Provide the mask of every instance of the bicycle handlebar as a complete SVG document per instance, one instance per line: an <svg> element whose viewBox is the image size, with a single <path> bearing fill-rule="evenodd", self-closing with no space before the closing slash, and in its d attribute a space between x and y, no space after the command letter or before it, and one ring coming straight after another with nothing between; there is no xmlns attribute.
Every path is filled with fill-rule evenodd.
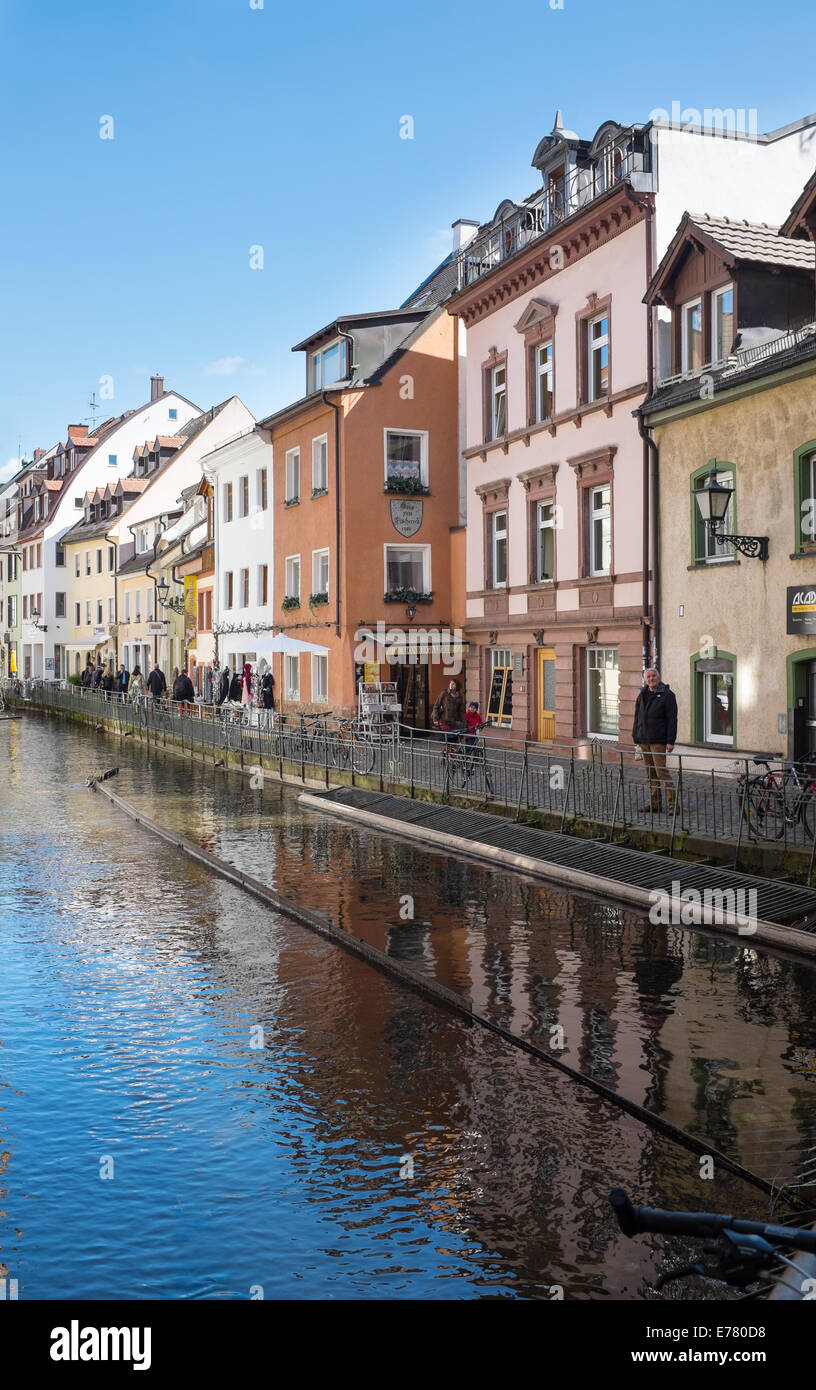
<svg viewBox="0 0 816 1390"><path fill-rule="evenodd" d="M816 1254L816 1230L810 1230L742 1220L731 1215L701 1212L675 1212L632 1205L624 1188L614 1188L610 1194L610 1202L622 1233L630 1237L647 1232L708 1238L726 1230L741 1234L762 1236L771 1243Z"/></svg>

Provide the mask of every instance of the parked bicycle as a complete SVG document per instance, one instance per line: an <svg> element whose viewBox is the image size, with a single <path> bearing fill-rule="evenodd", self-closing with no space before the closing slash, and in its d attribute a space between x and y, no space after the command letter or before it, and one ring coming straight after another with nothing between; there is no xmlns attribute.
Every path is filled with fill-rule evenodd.
<svg viewBox="0 0 816 1390"><path fill-rule="evenodd" d="M311 713L304 713L299 716L300 724L292 739L288 756L294 761L317 765L324 760L324 751L326 736L326 720L329 716L329 711Z"/></svg>
<svg viewBox="0 0 816 1390"><path fill-rule="evenodd" d="M373 769L376 757L376 751L373 737L370 732L361 728L355 718L339 719L337 727L330 739L329 752L332 765L339 770L344 770L351 766L358 775L366 775Z"/></svg>
<svg viewBox="0 0 816 1390"><path fill-rule="evenodd" d="M483 738L479 736L480 730L488 726L483 723L467 733L460 733L455 740L449 737L443 750L443 764L446 764L446 778L455 787L465 789L484 788L487 795L492 797L494 793L493 784Z"/></svg>
<svg viewBox="0 0 816 1390"><path fill-rule="evenodd" d="M681 1266L662 1275L656 1281L657 1291L674 1280L695 1275L741 1289L747 1289L778 1278L777 1264L785 1266L785 1285L802 1299L812 1298L815 1282L809 1270L784 1254L785 1250L816 1255L816 1230L742 1220L730 1215L700 1212L676 1212L633 1205L624 1189L614 1188L609 1199L621 1232L630 1237L643 1233L656 1233L708 1241L702 1253L712 1257L709 1263L697 1262Z"/></svg>
<svg viewBox="0 0 816 1390"><path fill-rule="evenodd" d="M777 840L801 823L808 838L813 836L813 809L816 798L816 768L811 761L790 764L787 768L777 771L772 769L767 758L759 756L753 759L754 764L765 769L762 773L749 778L746 785L744 775L740 780L740 789L745 791L745 808L750 831L762 839Z"/></svg>

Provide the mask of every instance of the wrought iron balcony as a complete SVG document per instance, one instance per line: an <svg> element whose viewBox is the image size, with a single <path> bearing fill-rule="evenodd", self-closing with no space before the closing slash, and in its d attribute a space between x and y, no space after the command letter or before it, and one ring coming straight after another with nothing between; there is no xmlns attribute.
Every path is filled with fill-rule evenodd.
<svg viewBox="0 0 816 1390"><path fill-rule="evenodd" d="M654 187L652 172L651 147L646 131L632 127L615 141L606 146L597 159L585 159L566 176L558 177L550 176L545 186L522 204L514 204L507 213L490 224L460 251L458 257L458 286L461 290L492 272L495 268L538 240L550 234L574 214L584 209L617 185L629 182L639 191L651 191Z"/></svg>

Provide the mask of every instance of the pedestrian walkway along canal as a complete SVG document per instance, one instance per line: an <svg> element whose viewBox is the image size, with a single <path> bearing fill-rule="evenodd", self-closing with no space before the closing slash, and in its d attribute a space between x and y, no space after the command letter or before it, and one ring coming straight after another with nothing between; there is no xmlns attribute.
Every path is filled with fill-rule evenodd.
<svg viewBox="0 0 816 1390"><path fill-rule="evenodd" d="M151 836L83 785L88 775L118 763L117 793L229 861L471 999L480 1012L546 1047L555 1040L565 1061L698 1135L770 1181L794 1181L816 1140L816 1035L813 967L686 928L658 926L617 907L431 851L303 809L294 790L268 779L260 790L229 776L36 716L0 723L5 778L0 863L0 1275L18 1279L20 1297L251 1297L444 1298L650 1297L649 1285L667 1262L663 1246L619 1239L607 1205L608 1189L621 1182L643 1204L729 1210L760 1220L769 1210L764 1194L726 1173L701 1183L697 1158L564 1075L487 1034L267 908ZM684 1282L673 1296L713 1296Z"/></svg>

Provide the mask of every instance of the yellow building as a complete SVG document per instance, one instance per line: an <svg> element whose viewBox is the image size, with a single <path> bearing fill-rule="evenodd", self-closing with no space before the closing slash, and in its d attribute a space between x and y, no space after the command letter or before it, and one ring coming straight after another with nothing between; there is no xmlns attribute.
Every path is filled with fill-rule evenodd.
<svg viewBox="0 0 816 1390"><path fill-rule="evenodd" d="M114 479L107 486L85 494L82 516L61 541L65 556L64 572L68 591L57 595L57 612L63 612L70 625L66 646L67 674L80 674L89 659L93 664L112 665L116 662L117 609L116 604L116 546L109 541L107 534L113 521L124 513L145 486L144 481L134 478Z"/></svg>

